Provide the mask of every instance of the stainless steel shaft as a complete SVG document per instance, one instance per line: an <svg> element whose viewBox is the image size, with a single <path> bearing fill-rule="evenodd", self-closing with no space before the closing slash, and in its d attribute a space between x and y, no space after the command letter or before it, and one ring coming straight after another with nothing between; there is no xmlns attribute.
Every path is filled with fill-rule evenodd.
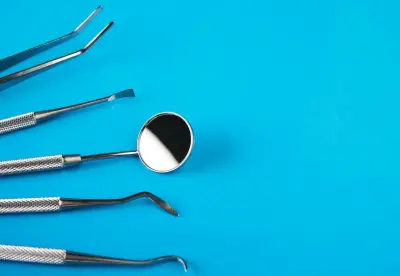
<svg viewBox="0 0 400 276"><path fill-rule="evenodd" d="M4 199L0 200L0 214L15 213L19 213L42 212L52 212L59 211L61 207L61 202L59 197L51 197L47 198L33 198L11 199Z"/></svg>
<svg viewBox="0 0 400 276"><path fill-rule="evenodd" d="M65 261L67 252L64 250L26 247L18 246L0 245L0 260L6 261L23 262L39 263L48 264L63 264Z"/></svg>
<svg viewBox="0 0 400 276"><path fill-rule="evenodd" d="M21 129L29 127L36 125L37 122L35 116L33 112L29 113L27 113L22 115L2 120L0 120L0 135Z"/></svg>

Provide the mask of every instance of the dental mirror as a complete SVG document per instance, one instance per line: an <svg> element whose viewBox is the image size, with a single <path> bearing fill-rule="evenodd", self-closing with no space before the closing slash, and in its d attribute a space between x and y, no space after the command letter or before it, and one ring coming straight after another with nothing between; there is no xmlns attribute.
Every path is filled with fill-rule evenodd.
<svg viewBox="0 0 400 276"><path fill-rule="evenodd" d="M156 172L163 173L169 172L178 169L187 159L192 149L193 141L193 132L188 122L182 117L177 114L169 113L162 113L151 118L142 128L138 137L138 153L141 160L148 168Z"/></svg>
<svg viewBox="0 0 400 276"><path fill-rule="evenodd" d="M166 173L174 171L183 165L191 153L194 142L193 130L187 120L178 114L170 112L164 112L155 115L146 121L139 133L137 141L137 151L129 151L82 156L78 154L70 155L57 155L44 157L25 159L0 162L0 176L5 175L17 174L48 170L59 169L72 165L76 165L84 162L109 158L127 156L138 156L144 165L151 170L160 173Z"/></svg>

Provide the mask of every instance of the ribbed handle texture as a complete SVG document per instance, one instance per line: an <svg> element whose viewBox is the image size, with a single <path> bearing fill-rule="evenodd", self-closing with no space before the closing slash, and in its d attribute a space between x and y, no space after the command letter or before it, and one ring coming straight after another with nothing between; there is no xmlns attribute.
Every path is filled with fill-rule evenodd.
<svg viewBox="0 0 400 276"><path fill-rule="evenodd" d="M64 159L62 155L54 155L56 156L51 156L35 158L0 162L0 175L6 175L17 174L48 170L62 168L64 165Z"/></svg>
<svg viewBox="0 0 400 276"><path fill-rule="evenodd" d="M35 113L28 113L19 116L13 117L8 119L0 120L0 135L28 127L32 126L36 124L36 120L34 114Z"/></svg>
<svg viewBox="0 0 400 276"><path fill-rule="evenodd" d="M52 212L60 210L60 198L56 197L51 198L37 198L15 199L6 199L0 200L0 214L11 213L39 212Z"/></svg>
<svg viewBox="0 0 400 276"><path fill-rule="evenodd" d="M63 264L65 260L66 256L66 252L67 251L63 250L40 248L26 247L16 246L0 245L0 260L8 261L25 262L37 263L50 264Z"/></svg>

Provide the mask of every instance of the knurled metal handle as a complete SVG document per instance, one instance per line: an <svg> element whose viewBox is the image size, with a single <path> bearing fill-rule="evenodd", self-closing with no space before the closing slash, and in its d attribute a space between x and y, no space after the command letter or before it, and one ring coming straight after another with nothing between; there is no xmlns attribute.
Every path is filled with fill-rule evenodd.
<svg viewBox="0 0 400 276"><path fill-rule="evenodd" d="M2 120L0 120L0 135L21 129L36 125L37 121L36 120L35 115L32 111L31 113L29 113L14 117Z"/></svg>
<svg viewBox="0 0 400 276"><path fill-rule="evenodd" d="M64 165L64 157L61 155L54 155L56 156L51 156L35 158L17 160L7 161L0 162L0 176L16 174L27 173L31 172L48 170L62 168Z"/></svg>
<svg viewBox="0 0 400 276"><path fill-rule="evenodd" d="M18 246L0 245L0 260L6 261L25 262L35 263L52 264L63 264L65 261L67 252L64 250L52 249L42 248L24 247Z"/></svg>
<svg viewBox="0 0 400 276"><path fill-rule="evenodd" d="M61 207L60 206L60 197L50 197L48 198L32 198L10 199L4 199L0 200L0 214L13 213L41 212L52 212L59 211Z"/></svg>

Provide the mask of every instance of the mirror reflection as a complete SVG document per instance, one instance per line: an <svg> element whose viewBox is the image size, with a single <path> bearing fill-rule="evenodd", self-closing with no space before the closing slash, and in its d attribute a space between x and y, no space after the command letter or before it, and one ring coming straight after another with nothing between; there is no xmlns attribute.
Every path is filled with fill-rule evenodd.
<svg viewBox="0 0 400 276"><path fill-rule="evenodd" d="M143 126L138 139L138 150L140 158L146 166L152 170L159 172L168 172L179 168L186 160L192 150L193 138L193 133L189 124L185 119L178 115L173 113L163 113L154 117Z"/></svg>

